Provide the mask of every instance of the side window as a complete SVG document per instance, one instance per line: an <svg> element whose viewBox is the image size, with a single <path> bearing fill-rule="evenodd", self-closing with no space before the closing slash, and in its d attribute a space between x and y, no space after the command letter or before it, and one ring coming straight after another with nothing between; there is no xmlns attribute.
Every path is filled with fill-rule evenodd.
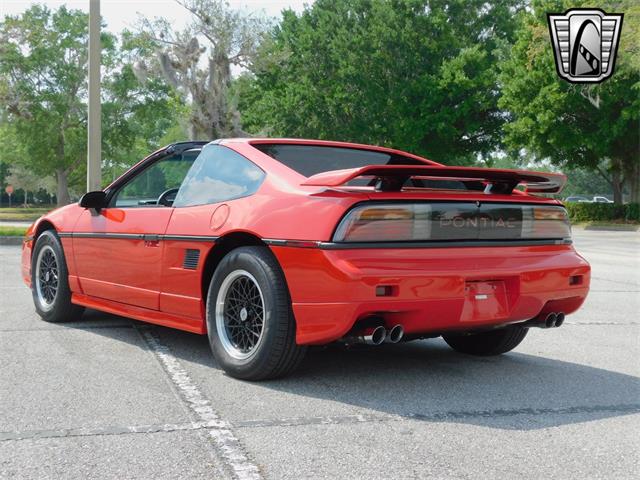
<svg viewBox="0 0 640 480"><path fill-rule="evenodd" d="M216 203L250 195L256 192L264 179L265 173L253 163L241 155L226 147L218 145L207 145L193 164L177 194L174 204L175 207L182 207Z"/></svg>
<svg viewBox="0 0 640 480"><path fill-rule="evenodd" d="M192 150L167 157L157 161L139 173L122 187L117 192L111 202L112 206L118 207L165 206L171 206L178 190L200 150ZM160 205L157 200L161 200Z"/></svg>

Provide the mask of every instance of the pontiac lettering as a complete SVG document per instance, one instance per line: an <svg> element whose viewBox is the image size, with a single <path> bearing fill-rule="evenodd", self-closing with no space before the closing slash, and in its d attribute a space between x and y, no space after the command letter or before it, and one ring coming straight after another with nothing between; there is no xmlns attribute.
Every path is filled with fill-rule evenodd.
<svg viewBox="0 0 640 480"><path fill-rule="evenodd" d="M487 217L478 217L466 218L457 216L459 217L447 218L440 218L439 223L441 227L445 227L452 226L458 228L471 228L469 227L478 228L478 227L485 228L504 228L511 229L518 228L517 220L513 219L507 219L499 218L495 219Z"/></svg>

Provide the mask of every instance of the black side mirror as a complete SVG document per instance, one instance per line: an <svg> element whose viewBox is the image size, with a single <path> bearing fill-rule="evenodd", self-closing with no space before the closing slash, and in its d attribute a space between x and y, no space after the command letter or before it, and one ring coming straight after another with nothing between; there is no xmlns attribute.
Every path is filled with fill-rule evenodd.
<svg viewBox="0 0 640 480"><path fill-rule="evenodd" d="M99 210L106 207L106 193L103 191L93 191L85 194L80 198L79 205L84 208L90 209L94 209Z"/></svg>

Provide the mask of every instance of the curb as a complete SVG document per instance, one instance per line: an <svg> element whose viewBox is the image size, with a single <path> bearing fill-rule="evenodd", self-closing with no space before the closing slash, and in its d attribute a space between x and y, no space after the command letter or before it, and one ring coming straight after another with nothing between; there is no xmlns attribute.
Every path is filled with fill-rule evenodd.
<svg viewBox="0 0 640 480"><path fill-rule="evenodd" d="M23 241L23 237L13 236L0 236L0 245L22 245Z"/></svg>
<svg viewBox="0 0 640 480"><path fill-rule="evenodd" d="M636 225L586 225L583 230L596 231L607 231L628 232L637 232L639 227Z"/></svg>
<svg viewBox="0 0 640 480"><path fill-rule="evenodd" d="M32 225L35 221L34 222L26 221L22 221L6 220L0 219L0 226L10 227L27 228Z"/></svg>

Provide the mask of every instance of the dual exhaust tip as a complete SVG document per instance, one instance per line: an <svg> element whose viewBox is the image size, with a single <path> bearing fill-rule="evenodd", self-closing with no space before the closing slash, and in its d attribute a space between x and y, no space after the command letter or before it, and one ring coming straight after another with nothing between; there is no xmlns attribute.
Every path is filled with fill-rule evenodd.
<svg viewBox="0 0 640 480"><path fill-rule="evenodd" d="M372 327L366 328L356 335L347 337L345 339L347 343L361 343L369 345L380 345L383 343L387 343L394 344L400 342L404 335L404 328L399 323L388 330L383 326Z"/></svg>
<svg viewBox="0 0 640 480"><path fill-rule="evenodd" d="M565 318L565 314L561 312L555 313L552 312L547 315L544 322L546 328L560 327L564 322Z"/></svg>
<svg viewBox="0 0 640 480"><path fill-rule="evenodd" d="M401 341L404 336L404 329L402 325L398 324L388 330L382 325L363 329L358 334L345 337L344 340L347 343L358 343L377 346L383 343L395 344ZM536 326L544 328L554 328L559 327L565 322L565 314L562 312L552 312L547 315L543 321L528 322L529 326Z"/></svg>
<svg viewBox="0 0 640 480"><path fill-rule="evenodd" d="M564 324L565 318L565 313L561 312L551 312L546 315L546 317L539 316L524 323L523 326L530 328L532 327L539 328L550 328L559 327Z"/></svg>

